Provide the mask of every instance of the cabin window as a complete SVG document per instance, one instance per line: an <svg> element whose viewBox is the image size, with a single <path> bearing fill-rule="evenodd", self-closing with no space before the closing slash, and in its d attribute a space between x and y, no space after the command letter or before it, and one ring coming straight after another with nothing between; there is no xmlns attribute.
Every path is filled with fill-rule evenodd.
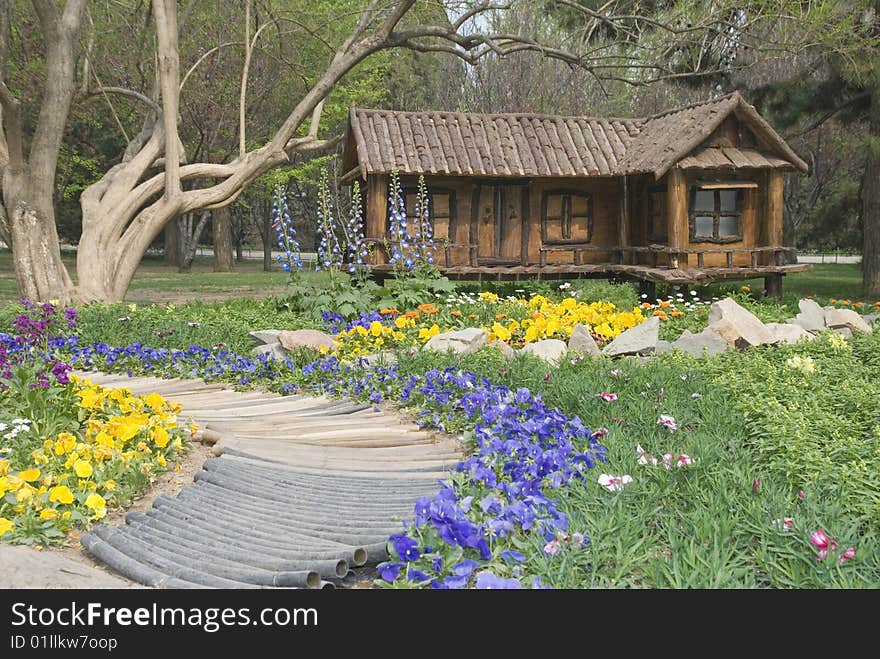
<svg viewBox="0 0 880 659"><path fill-rule="evenodd" d="M649 190L648 201L647 237L649 242L668 242L667 202L666 187L654 187Z"/></svg>
<svg viewBox="0 0 880 659"><path fill-rule="evenodd" d="M563 191L549 191L544 193L542 201L542 239L544 243L585 243L590 241L592 236L592 203L591 196L586 193Z"/></svg>
<svg viewBox="0 0 880 659"><path fill-rule="evenodd" d="M455 206L455 195L453 191L444 189L428 190L428 216L432 224L433 234L434 239L441 242L451 240L450 229ZM417 211L417 188L407 188L402 190L407 220L407 233L412 237L417 237L419 233L419 219L416 215ZM389 238L394 240L394 237L389 234Z"/></svg>
<svg viewBox="0 0 880 659"><path fill-rule="evenodd" d="M745 183L740 187L717 187L713 186L704 188L697 186L692 188L689 213L691 242L717 242L721 243L742 241L743 235L742 220L745 189L754 185Z"/></svg>

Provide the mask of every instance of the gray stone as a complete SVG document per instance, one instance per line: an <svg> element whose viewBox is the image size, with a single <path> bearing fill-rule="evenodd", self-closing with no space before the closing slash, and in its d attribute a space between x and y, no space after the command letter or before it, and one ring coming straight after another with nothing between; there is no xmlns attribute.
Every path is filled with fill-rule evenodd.
<svg viewBox="0 0 880 659"><path fill-rule="evenodd" d="M799 312L795 318L786 321L790 324L797 325L808 331L816 333L824 331L826 327L825 322L825 311L821 306L811 299L801 299L799 303L800 314Z"/></svg>
<svg viewBox="0 0 880 659"><path fill-rule="evenodd" d="M707 328L698 334L694 334L687 330L672 344L673 347L698 357L717 355L726 350L730 347L727 341L714 330Z"/></svg>
<svg viewBox="0 0 880 659"><path fill-rule="evenodd" d="M526 344L521 350L522 353L529 354L536 356L551 364L556 364L567 350L566 342L557 339L547 339Z"/></svg>
<svg viewBox="0 0 880 659"><path fill-rule="evenodd" d="M847 327L842 327L840 328L835 328L831 330L845 338L852 338L853 334L852 330Z"/></svg>
<svg viewBox="0 0 880 659"><path fill-rule="evenodd" d="M588 328L578 322L574 327L568 343L568 350L580 353L586 355L600 355L601 352Z"/></svg>
<svg viewBox="0 0 880 659"><path fill-rule="evenodd" d="M660 321L658 317L652 317L644 322L620 334L604 347L602 354L610 356L633 355L649 355L655 352L659 338Z"/></svg>
<svg viewBox="0 0 880 659"><path fill-rule="evenodd" d="M774 338L774 343L781 343L794 344L803 339L813 340L814 335L799 325L783 323L768 323L764 326L770 331Z"/></svg>
<svg viewBox="0 0 880 659"><path fill-rule="evenodd" d="M275 343L260 345L252 349L249 353L253 356L258 356L264 354L269 356L279 361L285 361L289 356L287 352L282 347L280 343L276 342Z"/></svg>
<svg viewBox="0 0 880 659"><path fill-rule="evenodd" d="M265 330L260 330L249 332L249 336L252 338L257 346L270 344L279 342L278 336L282 330L272 329L267 329Z"/></svg>
<svg viewBox="0 0 880 659"><path fill-rule="evenodd" d="M774 338L759 319L730 298L726 298L711 305L709 316L709 328L715 331L730 345L740 349L772 343Z"/></svg>
<svg viewBox="0 0 880 659"><path fill-rule="evenodd" d="M863 317L866 322L870 325L874 324L880 320L880 312L872 312L874 313L867 314Z"/></svg>
<svg viewBox="0 0 880 659"><path fill-rule="evenodd" d="M673 349L673 345L671 342L663 340L659 340L657 344L656 351L657 354L661 354L664 353L669 352Z"/></svg>
<svg viewBox="0 0 880 659"><path fill-rule="evenodd" d="M498 349L504 357L508 358L512 358L515 354L516 351L507 343L503 341L497 339L492 341L487 344L488 347L494 347Z"/></svg>
<svg viewBox="0 0 880 659"><path fill-rule="evenodd" d="M484 346L487 342L488 338L488 334L485 330L478 328L467 328L460 330L441 333L434 336L425 344L424 349L431 350L437 352L446 352L450 350L459 354L465 354L475 352Z"/></svg>
<svg viewBox="0 0 880 659"><path fill-rule="evenodd" d="M278 334L278 339L284 349L289 351L301 348L306 348L318 351L323 347L331 351L337 350L337 343L333 337L321 331L312 329L300 329L291 331L283 331Z"/></svg>
<svg viewBox="0 0 880 659"><path fill-rule="evenodd" d="M873 330L869 324L865 321L861 315L854 311L849 309L832 309L826 309L825 316L825 320L826 326L834 329L846 327L854 332L858 331L864 334L871 334Z"/></svg>

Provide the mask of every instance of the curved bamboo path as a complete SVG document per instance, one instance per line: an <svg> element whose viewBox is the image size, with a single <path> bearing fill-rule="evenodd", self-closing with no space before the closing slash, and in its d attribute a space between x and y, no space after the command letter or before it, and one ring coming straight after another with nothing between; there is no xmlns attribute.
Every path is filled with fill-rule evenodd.
<svg viewBox="0 0 880 659"><path fill-rule="evenodd" d="M257 391L237 392L225 385L201 381L84 373L93 383L108 387L125 387L137 394L156 392L183 405L181 419L193 419L202 428L205 439L216 440L215 455L176 497L158 497L146 513L128 512L124 526L98 525L82 538L82 545L91 555L132 580L157 588L330 588L346 583L351 568L378 563L387 558L386 541L390 534L402 530L401 520L411 519L416 498L435 494L438 482L463 457L457 440L425 431L395 413L348 401L301 395L282 395Z"/></svg>

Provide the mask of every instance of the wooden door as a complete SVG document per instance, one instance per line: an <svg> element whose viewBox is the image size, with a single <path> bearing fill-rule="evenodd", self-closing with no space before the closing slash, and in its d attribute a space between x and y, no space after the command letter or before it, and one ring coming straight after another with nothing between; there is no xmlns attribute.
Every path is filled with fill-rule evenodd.
<svg viewBox="0 0 880 659"><path fill-rule="evenodd" d="M472 232L476 239L478 260L479 265L511 265L520 263L522 256L522 233L524 185L496 184L477 186L474 196L478 202L474 207Z"/></svg>

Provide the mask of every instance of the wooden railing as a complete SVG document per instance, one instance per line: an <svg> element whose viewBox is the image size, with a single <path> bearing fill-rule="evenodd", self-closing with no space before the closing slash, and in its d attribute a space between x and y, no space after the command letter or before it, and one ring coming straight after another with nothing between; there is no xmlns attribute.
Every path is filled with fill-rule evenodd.
<svg viewBox="0 0 880 659"><path fill-rule="evenodd" d="M785 253L797 251L792 247L772 246L691 248L676 248L663 245L635 246L624 247L616 246L600 246L581 244L568 244L566 245L545 245L540 248L540 266L547 265L547 254L554 252L572 252L574 265L582 265L584 253L593 252L610 253L613 264L622 264L623 253L650 254L652 267L658 267L658 256L665 253L669 258L669 267L675 269L679 268L681 258L693 254L697 254L697 268L705 268L705 254L725 254L727 267L734 267L734 254L749 253L752 267L758 267L761 254L770 254L773 265L783 265Z"/></svg>
<svg viewBox="0 0 880 659"><path fill-rule="evenodd" d="M452 262L452 249L468 249L468 261L470 266L477 266L477 245L470 243L455 243L444 240L433 240L434 251L442 250L444 254L444 258L446 267L450 267L457 264ZM391 246L399 245L399 240L391 240L367 238L363 241L369 246L381 248L386 254L388 258L387 248Z"/></svg>

